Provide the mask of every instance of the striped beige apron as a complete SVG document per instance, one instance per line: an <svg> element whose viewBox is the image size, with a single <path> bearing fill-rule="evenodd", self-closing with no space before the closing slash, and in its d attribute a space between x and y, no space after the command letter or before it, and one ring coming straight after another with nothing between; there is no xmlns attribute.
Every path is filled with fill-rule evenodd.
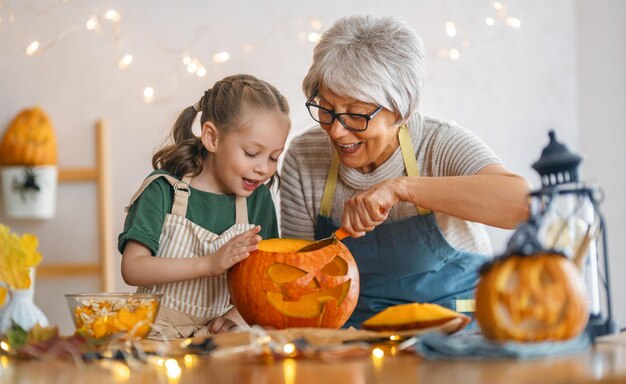
<svg viewBox="0 0 626 384"><path fill-rule="evenodd" d="M218 276L206 277L185 281L137 288L137 292L148 293L163 293L160 309L151 334L150 338L184 338L194 336L208 335L207 324L213 319L223 315L232 308L226 280L226 272ZM237 196L235 204L236 219L234 225L219 235L213 233L186 219L188 199L191 193L189 186L190 176L185 176L181 181L167 174L156 174L147 178L132 198L129 207L150 183L160 177L165 177L174 189L174 200L171 213L167 214L165 220L159 242L159 248L155 257L174 258L192 258L212 254L233 237L254 227L248 221L246 198Z"/></svg>

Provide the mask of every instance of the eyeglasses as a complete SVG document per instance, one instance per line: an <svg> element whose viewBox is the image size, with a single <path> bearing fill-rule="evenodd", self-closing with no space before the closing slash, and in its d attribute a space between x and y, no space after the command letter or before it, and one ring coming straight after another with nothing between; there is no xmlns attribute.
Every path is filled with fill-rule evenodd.
<svg viewBox="0 0 626 384"><path fill-rule="evenodd" d="M312 102L318 94L317 90L307 101L305 104L312 118L317 122L325 125L332 124L337 119L347 130L359 132L365 131L368 127L369 121L384 108L380 105L373 113L369 114L345 113L337 113L333 110L322 107Z"/></svg>

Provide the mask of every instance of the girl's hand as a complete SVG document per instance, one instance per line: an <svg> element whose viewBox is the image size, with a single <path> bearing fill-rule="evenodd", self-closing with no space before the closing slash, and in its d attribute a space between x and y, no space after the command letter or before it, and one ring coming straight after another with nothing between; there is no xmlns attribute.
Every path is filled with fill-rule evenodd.
<svg viewBox="0 0 626 384"><path fill-rule="evenodd" d="M207 328L209 332L209 334L214 335L214 334L230 332L236 331L240 329L240 326L234 321L228 318L224 317L217 317L212 320L207 324Z"/></svg>
<svg viewBox="0 0 626 384"><path fill-rule="evenodd" d="M375 185L368 189L357 193L353 196L345 203L342 218L342 227L348 231L352 237L361 237L367 232L371 231L387 219L389 211L398 200L394 188L394 179L387 180Z"/></svg>
<svg viewBox="0 0 626 384"><path fill-rule="evenodd" d="M208 276L216 276L225 272L232 266L248 257L250 253L258 248L258 244L262 238L258 234L261 228L260 226L255 226L254 228L243 233L235 236L216 251L215 253L205 256L208 262Z"/></svg>

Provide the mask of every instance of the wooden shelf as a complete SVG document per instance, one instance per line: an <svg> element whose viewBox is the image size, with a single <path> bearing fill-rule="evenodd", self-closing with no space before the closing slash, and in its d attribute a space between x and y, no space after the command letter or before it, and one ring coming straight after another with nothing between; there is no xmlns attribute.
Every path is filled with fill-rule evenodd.
<svg viewBox="0 0 626 384"><path fill-rule="evenodd" d="M90 168L60 168L58 174L59 183L92 182L96 184L97 196L98 243L99 255L98 262L91 264L70 263L48 264L42 264L37 267L37 278L56 278L91 275L96 275L100 277L100 289L104 292L112 292L114 288L113 247L114 243L112 229L111 191L110 184L110 156L107 126L102 120L98 120L95 125L95 147L96 157L95 166Z"/></svg>

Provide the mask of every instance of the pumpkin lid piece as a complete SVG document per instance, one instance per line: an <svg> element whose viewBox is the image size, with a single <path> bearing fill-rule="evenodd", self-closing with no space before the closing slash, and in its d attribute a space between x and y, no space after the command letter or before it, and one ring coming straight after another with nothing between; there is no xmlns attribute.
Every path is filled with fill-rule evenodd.
<svg viewBox="0 0 626 384"><path fill-rule="evenodd" d="M469 317L460 313L441 306L437 304L427 303L408 303L389 307L363 322L362 327L366 329L382 331L394 331L412 329L419 329L431 327L443 324L453 319L460 318L462 321L459 329L465 327L470 321Z"/></svg>

